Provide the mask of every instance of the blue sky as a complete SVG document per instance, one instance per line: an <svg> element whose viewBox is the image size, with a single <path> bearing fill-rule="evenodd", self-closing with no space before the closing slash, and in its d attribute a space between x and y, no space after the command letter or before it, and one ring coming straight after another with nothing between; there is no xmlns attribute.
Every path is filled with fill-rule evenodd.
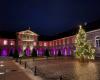
<svg viewBox="0 0 100 80"><path fill-rule="evenodd" d="M97 19L100 19L100 0L0 0L0 31L14 31L27 28L30 26L33 31L39 33L39 34L48 35L54 35L54 34L69 30L70 29L82 23L87 22L87 23L93 21Z"/></svg>

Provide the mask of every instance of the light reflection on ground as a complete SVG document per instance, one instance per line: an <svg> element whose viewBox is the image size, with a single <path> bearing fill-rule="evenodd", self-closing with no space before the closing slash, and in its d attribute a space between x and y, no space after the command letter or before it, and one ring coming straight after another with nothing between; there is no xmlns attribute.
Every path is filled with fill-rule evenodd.
<svg viewBox="0 0 100 80"><path fill-rule="evenodd" d="M87 63L83 63L75 62L75 70L74 68L75 73L77 76L78 77L77 80L99 80L97 73L98 74L99 74L97 65L95 63L91 62Z"/></svg>
<svg viewBox="0 0 100 80"><path fill-rule="evenodd" d="M34 66L36 65L38 69L39 70L38 75L42 76L42 77L47 79L50 80L58 80L59 76L61 75L63 76L63 80L100 80L100 68L99 70L100 66L100 62L95 62L81 63L79 61L75 61L71 60L73 61L69 60L71 61L63 60L45 60L43 61L33 61L35 62L30 64L33 66Z"/></svg>

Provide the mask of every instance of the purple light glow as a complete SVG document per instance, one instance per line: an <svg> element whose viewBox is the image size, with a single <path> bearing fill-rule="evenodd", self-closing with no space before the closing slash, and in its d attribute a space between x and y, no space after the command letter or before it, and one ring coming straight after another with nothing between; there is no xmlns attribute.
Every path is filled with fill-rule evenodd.
<svg viewBox="0 0 100 80"><path fill-rule="evenodd" d="M67 53L68 56L71 55L71 50L68 46Z"/></svg>
<svg viewBox="0 0 100 80"><path fill-rule="evenodd" d="M7 56L8 53L6 48L3 48L1 52L1 56Z"/></svg>
<svg viewBox="0 0 100 80"><path fill-rule="evenodd" d="M30 48L26 48L26 54L27 56L31 56L31 53Z"/></svg>
<svg viewBox="0 0 100 80"><path fill-rule="evenodd" d="M20 56L22 53L22 49L20 48L18 48L18 52Z"/></svg>
<svg viewBox="0 0 100 80"><path fill-rule="evenodd" d="M58 55L57 54L57 49L55 48L54 47L53 52L54 56Z"/></svg>
<svg viewBox="0 0 100 80"><path fill-rule="evenodd" d="M66 56L67 55L66 48L62 48L61 50L61 54L64 56Z"/></svg>
<svg viewBox="0 0 100 80"><path fill-rule="evenodd" d="M10 52L11 50L14 55L15 48L11 48L10 50Z"/></svg>
<svg viewBox="0 0 100 80"><path fill-rule="evenodd" d="M67 55L67 51L65 47L64 52L65 57Z"/></svg>
<svg viewBox="0 0 100 80"><path fill-rule="evenodd" d="M55 50L53 50L53 54L55 57L56 53Z"/></svg>
<svg viewBox="0 0 100 80"><path fill-rule="evenodd" d="M50 54L51 56L55 56L55 48L53 48L50 50Z"/></svg>
<svg viewBox="0 0 100 80"><path fill-rule="evenodd" d="M38 52L38 56L43 56L44 54L45 49L41 48L40 48L36 51Z"/></svg>

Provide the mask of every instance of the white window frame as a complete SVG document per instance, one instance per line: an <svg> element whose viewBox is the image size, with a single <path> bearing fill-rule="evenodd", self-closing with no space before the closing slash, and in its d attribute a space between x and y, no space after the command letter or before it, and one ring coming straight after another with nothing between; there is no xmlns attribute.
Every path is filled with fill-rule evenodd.
<svg viewBox="0 0 100 80"><path fill-rule="evenodd" d="M100 36L97 36L95 38L95 47L100 47L100 39L98 39L96 38L99 37L100 38ZM98 44L97 42L98 40Z"/></svg>

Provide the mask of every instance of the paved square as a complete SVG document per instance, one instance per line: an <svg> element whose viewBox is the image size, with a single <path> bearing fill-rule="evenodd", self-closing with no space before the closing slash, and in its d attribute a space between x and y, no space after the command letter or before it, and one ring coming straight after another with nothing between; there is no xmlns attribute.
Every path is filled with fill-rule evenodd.
<svg viewBox="0 0 100 80"><path fill-rule="evenodd" d="M65 59L61 59L59 60L43 60L31 62L28 62L28 65L32 67L37 66L37 75L41 76L42 77L46 80L59 80L59 78L61 75L63 79L61 80L100 80L100 62L98 61L86 63L81 63L78 61Z"/></svg>

